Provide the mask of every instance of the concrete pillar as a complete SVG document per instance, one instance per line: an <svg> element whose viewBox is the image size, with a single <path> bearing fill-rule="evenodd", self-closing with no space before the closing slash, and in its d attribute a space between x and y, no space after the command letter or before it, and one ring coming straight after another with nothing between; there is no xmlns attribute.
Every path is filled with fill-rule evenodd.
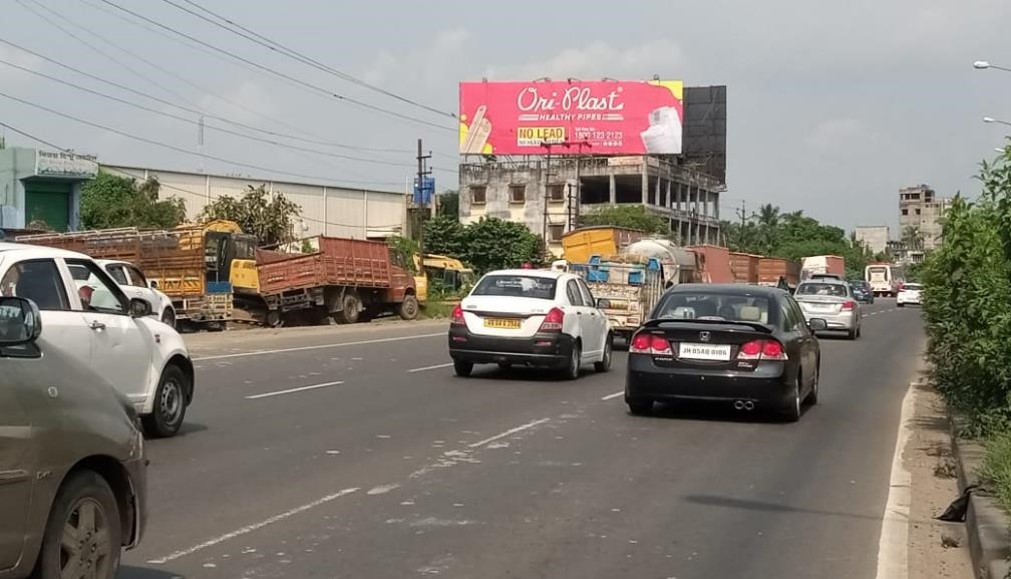
<svg viewBox="0 0 1011 579"><path fill-rule="evenodd" d="M672 207L671 202L671 181L668 179L666 183L666 188L664 202L664 207L669 209Z"/></svg>
<svg viewBox="0 0 1011 579"><path fill-rule="evenodd" d="M661 183L662 179L659 175L656 182L655 191L654 201L656 206L661 207L666 207L662 200L661 193Z"/></svg>
<svg viewBox="0 0 1011 579"><path fill-rule="evenodd" d="M616 179L614 174L609 174L609 188L610 204L615 206L616 202Z"/></svg>
<svg viewBox="0 0 1011 579"><path fill-rule="evenodd" d="M649 177L648 172L648 168L644 157L643 162L641 180L641 201L643 205L648 205L649 186L648 181Z"/></svg>

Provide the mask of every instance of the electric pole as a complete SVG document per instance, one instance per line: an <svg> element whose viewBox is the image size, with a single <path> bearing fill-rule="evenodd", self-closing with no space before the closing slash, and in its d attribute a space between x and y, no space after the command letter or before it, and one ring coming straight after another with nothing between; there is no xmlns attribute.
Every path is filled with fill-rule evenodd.
<svg viewBox="0 0 1011 579"><path fill-rule="evenodd" d="M418 226L418 236L419 249L423 255L424 234L423 232L425 218L428 211L428 204L426 198L429 176L433 173L427 167L427 161L432 157L431 153L425 155L423 151L423 141L419 138L417 141L417 173L414 191L414 195L417 207L414 209L415 217L412 221L417 220ZM434 185L432 193L434 196Z"/></svg>

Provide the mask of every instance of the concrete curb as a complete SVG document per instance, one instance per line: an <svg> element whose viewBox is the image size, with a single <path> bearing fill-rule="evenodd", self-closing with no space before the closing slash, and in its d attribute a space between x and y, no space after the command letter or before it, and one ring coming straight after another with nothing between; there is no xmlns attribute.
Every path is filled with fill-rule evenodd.
<svg viewBox="0 0 1011 579"><path fill-rule="evenodd" d="M1011 576L1011 518L998 504L994 498L986 495L973 493L970 498L966 521L966 526L975 575L979 579L1005 579ZM983 445L973 441L962 439L957 436L957 418L950 421L954 453L958 466L958 479L960 492L972 484L978 484L978 473L985 451Z"/></svg>

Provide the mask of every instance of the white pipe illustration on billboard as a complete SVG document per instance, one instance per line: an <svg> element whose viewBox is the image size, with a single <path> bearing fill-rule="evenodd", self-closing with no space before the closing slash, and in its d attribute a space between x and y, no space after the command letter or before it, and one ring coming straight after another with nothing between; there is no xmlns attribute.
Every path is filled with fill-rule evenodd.
<svg viewBox="0 0 1011 579"><path fill-rule="evenodd" d="M662 107L652 111L649 115L650 127L640 134L647 154L680 154L682 149L682 127L678 112L674 107Z"/></svg>
<svg viewBox="0 0 1011 579"><path fill-rule="evenodd" d="M487 107L482 105L476 111L468 131L466 139L462 147L462 154L481 154L491 134L491 124L489 120L485 118Z"/></svg>

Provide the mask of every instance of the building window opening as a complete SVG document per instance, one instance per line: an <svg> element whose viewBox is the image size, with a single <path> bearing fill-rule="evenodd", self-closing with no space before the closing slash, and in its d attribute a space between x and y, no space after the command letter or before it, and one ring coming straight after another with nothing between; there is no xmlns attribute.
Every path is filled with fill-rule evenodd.
<svg viewBox="0 0 1011 579"><path fill-rule="evenodd" d="M486 200L486 194L487 188L484 186L470 186L471 202L474 204L485 204Z"/></svg>
<svg viewBox="0 0 1011 579"><path fill-rule="evenodd" d="M526 185L511 185L509 188L510 202L516 204L521 204L525 202Z"/></svg>

